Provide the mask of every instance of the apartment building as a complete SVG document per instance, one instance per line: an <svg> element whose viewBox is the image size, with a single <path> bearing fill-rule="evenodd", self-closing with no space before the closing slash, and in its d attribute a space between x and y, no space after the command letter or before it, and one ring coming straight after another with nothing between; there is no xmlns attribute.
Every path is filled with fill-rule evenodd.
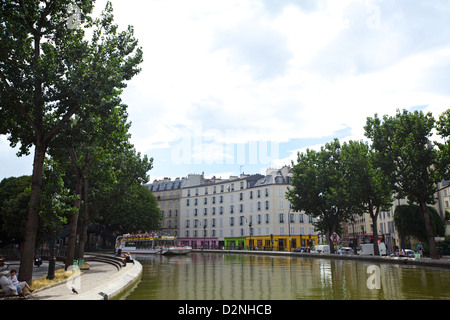
<svg viewBox="0 0 450 320"><path fill-rule="evenodd" d="M390 253L394 252L396 247L401 247L400 238L394 222L394 214L397 207L401 205L407 205L408 203L407 199L395 199L389 211L381 211L378 217L378 235L384 239L389 254ZM356 239L358 246L365 241L370 240L373 234L372 221L368 212L360 216L355 215L352 220L346 224L346 235L343 239L348 239L349 246L354 239ZM434 206L442 219L446 219L446 211L450 212L450 181L444 181L438 184L438 191L436 195L436 202ZM447 224L446 234L450 234L450 225Z"/></svg>
<svg viewBox="0 0 450 320"><path fill-rule="evenodd" d="M291 168L286 166L280 169L268 169L265 176L260 174L233 176L225 180L214 178L206 179L201 175L189 175L181 189L179 235L179 241L195 248L224 248L226 239L240 239L249 246L250 237L270 236L276 239L280 236L295 235L305 235L304 239L311 239L314 234L314 242L317 243L317 237L312 224L313 220L305 214L291 211L289 202L284 196L291 183Z"/></svg>
<svg viewBox="0 0 450 320"><path fill-rule="evenodd" d="M180 207L181 189L186 180L178 178L172 181L169 177L162 180L155 180L153 183L145 185L155 196L162 214L161 231L165 234L173 236L179 236Z"/></svg>

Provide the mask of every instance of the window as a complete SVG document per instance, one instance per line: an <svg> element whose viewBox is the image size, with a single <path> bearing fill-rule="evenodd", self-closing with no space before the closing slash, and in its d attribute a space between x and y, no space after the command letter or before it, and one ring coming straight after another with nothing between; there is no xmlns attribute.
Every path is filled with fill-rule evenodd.
<svg viewBox="0 0 450 320"><path fill-rule="evenodd" d="M250 195L249 198L252 199L253 199L253 191L250 191Z"/></svg>
<svg viewBox="0 0 450 320"><path fill-rule="evenodd" d="M189 206L190 204L190 199L187 199L186 202L186 206Z"/></svg>
<svg viewBox="0 0 450 320"><path fill-rule="evenodd" d="M299 221L300 223L304 223L304 214L299 214Z"/></svg>
<svg viewBox="0 0 450 320"><path fill-rule="evenodd" d="M289 221L290 223L294 223L294 215L295 214L291 213L289 215Z"/></svg>
<svg viewBox="0 0 450 320"><path fill-rule="evenodd" d="M265 201L265 209L268 210L269 210L269 201Z"/></svg>
<svg viewBox="0 0 450 320"><path fill-rule="evenodd" d="M260 224L262 223L262 218L261 214L258 214L257 217L257 223Z"/></svg>
<svg viewBox="0 0 450 320"><path fill-rule="evenodd" d="M279 196L283 196L284 195L283 190L284 189L280 187L278 190L279 192L278 191Z"/></svg>
<svg viewBox="0 0 450 320"><path fill-rule="evenodd" d="M234 205L230 205L230 212L231 214L234 213Z"/></svg>
<svg viewBox="0 0 450 320"><path fill-rule="evenodd" d="M269 216L269 214L265 214L265 222L266 224L270 223Z"/></svg>
<svg viewBox="0 0 450 320"><path fill-rule="evenodd" d="M230 226L234 226L234 217L231 217L230 220Z"/></svg>
<svg viewBox="0 0 450 320"><path fill-rule="evenodd" d="M240 209L239 207L239 212L241 212L241 214L244 210L244 205L242 204L239 205Z"/></svg>
<svg viewBox="0 0 450 320"><path fill-rule="evenodd" d="M281 213L279 215L279 221L280 223L284 223L284 215L285 214Z"/></svg>

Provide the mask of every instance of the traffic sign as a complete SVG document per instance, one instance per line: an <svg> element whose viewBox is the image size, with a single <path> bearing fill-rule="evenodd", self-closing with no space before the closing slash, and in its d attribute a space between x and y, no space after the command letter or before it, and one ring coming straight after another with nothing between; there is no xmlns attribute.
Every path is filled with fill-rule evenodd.
<svg viewBox="0 0 450 320"><path fill-rule="evenodd" d="M330 238L333 242L337 242L341 239L340 238L337 233L333 233Z"/></svg>

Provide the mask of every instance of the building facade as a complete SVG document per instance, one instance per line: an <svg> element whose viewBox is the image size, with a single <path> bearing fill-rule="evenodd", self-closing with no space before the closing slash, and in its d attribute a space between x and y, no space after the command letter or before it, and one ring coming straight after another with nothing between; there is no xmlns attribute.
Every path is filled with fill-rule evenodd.
<svg viewBox="0 0 450 320"><path fill-rule="evenodd" d="M154 195L156 198L162 215L162 219L160 229L163 234L179 237L180 210L181 188L186 179L180 179L178 178L173 181L169 178L164 178L163 180L155 180L153 183L145 185Z"/></svg>
<svg viewBox="0 0 450 320"><path fill-rule="evenodd" d="M225 180L213 178L208 180L201 175L189 175L184 183L181 191L179 233L180 242L198 248L224 248L226 243L232 243L235 238L234 248L243 246L255 249L262 245L262 237L274 237L278 239L284 238L289 239L289 235L296 236L305 240L311 235L315 235L312 219L305 214L291 211L289 201L285 198L285 194L291 184L291 169L287 166L280 169L268 169L266 175L261 174L233 176ZM276 247L280 250L288 250L293 249L293 245L287 240L281 240ZM295 245L300 246L301 241L295 238ZM317 244L316 236L313 243ZM238 242L244 245L236 245Z"/></svg>

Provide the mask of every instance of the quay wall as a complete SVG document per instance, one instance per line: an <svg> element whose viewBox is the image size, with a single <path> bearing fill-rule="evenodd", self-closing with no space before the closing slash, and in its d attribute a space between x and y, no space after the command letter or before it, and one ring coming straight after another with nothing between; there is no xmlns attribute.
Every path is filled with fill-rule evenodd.
<svg viewBox="0 0 450 320"><path fill-rule="evenodd" d="M402 265L413 265L425 267L431 267L450 268L450 259L438 259L438 260L426 258L417 259L413 258L394 257L384 256L353 255L348 255L316 253L306 253L282 251L267 251L257 250L253 251L247 250L229 250L199 249L193 249L193 252L215 253L224 254L234 254L257 255L287 256L299 257L303 258L330 259L350 260L363 261L368 261L376 263L388 263Z"/></svg>

